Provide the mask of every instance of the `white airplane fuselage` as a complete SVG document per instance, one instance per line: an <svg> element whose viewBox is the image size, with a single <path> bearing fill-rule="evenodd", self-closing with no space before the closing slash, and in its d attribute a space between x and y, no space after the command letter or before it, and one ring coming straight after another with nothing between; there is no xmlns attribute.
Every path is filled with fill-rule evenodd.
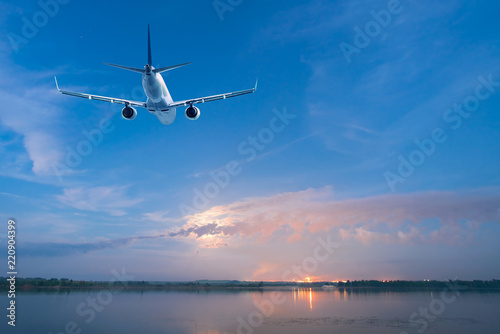
<svg viewBox="0 0 500 334"><path fill-rule="evenodd" d="M160 73L155 73L152 67L149 71L146 65L146 71L142 76L142 85L147 98L147 110L151 113L157 116L161 123L168 125L175 121L176 114L176 108L168 107L174 102L169 92L162 76Z"/></svg>

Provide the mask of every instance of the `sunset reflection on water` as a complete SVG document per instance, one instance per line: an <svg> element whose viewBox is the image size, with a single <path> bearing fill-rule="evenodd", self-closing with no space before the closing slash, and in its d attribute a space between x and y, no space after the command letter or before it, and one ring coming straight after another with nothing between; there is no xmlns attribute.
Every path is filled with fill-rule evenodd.
<svg viewBox="0 0 500 334"><path fill-rule="evenodd" d="M297 302L301 303L302 302L308 302L310 310L313 310L313 300L315 299L316 291L312 290L312 288L294 288L292 293L293 295L294 305L297 305Z"/></svg>
<svg viewBox="0 0 500 334"><path fill-rule="evenodd" d="M146 332L150 334L174 333L193 334L233 334L237 333L282 334L318 334L338 332L349 334L363 334L368 332L376 334L393 333L419 329L411 326L409 316L436 298L436 294L431 295L430 291L398 291L338 290L330 288L284 287L280 289L197 291L153 291L117 293L103 312L96 315L95 320L88 324L81 318L76 318L83 331L98 334L108 333L112 324L114 332L125 333ZM452 329L455 334L473 333L494 333L500 325L500 319L495 316L500 310L500 293L464 293L445 309L445 315L433 324L435 328L426 329L426 334L440 334L445 329ZM24 311L34 322L20 322L21 333L61 332L68 319L74 319L75 310L81 303L94 295L93 291L77 292L65 293L21 293L19 299L24 307ZM60 315L60 321L49 323L41 321L56 313Z"/></svg>

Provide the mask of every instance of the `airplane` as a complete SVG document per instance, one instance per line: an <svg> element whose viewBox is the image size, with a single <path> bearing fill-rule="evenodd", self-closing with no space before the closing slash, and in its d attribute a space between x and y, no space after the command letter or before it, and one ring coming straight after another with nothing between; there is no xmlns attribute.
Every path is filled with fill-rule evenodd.
<svg viewBox="0 0 500 334"><path fill-rule="evenodd" d="M193 105L208 102L254 93L257 89L258 79L254 88L233 92L192 99L174 102L160 73L172 70L192 63L186 63L155 69L152 64L151 48L150 29L148 24L148 60L143 69L113 64L103 63L107 65L139 73L142 73L142 85L147 98L147 102L141 102L129 100L68 91L60 89L56 77L54 77L57 89L62 94L113 103L121 104L125 106L121 113L123 118L127 120L134 120L137 116L137 110L133 107L141 107L146 109L152 114L156 115L160 122L166 126L174 122L176 115L176 109L179 107L186 107L185 112L186 117L190 120L197 120L200 116L200 109Z"/></svg>

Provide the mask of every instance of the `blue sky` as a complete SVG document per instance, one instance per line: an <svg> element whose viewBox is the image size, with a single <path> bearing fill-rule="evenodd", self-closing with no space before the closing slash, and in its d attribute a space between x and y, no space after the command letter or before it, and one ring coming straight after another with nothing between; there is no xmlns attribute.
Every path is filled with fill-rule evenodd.
<svg viewBox="0 0 500 334"><path fill-rule="evenodd" d="M36 1L0 2L0 104L0 199L0 215L5 224L13 216L18 223L19 269L20 276L67 277L78 279L107 279L113 269L124 269L139 280L249 279L279 280L294 265L304 269L296 278L334 279L499 279L500 191L500 64L498 16L500 5L494 1L372 1L244 1L219 14L211 1L123 2L118 9L113 3L72 1L50 8L49 16ZM253 95L201 105L201 116L195 123L186 119L181 108L173 125L165 126L141 108L134 122L121 119L120 106L64 96L55 91L53 76L57 75L61 88L144 101L139 74L106 67L104 61L141 68L147 61L147 24L151 25L153 63L157 67L193 61L192 65L163 74L174 101L248 88L259 78L259 90ZM314 250L326 240L336 244L335 251L319 261ZM31 32L22 27L35 22L40 26ZM0 243L6 245L6 229L0 232ZM69 152L81 150L80 158L68 157ZM314 268L306 265L311 257L317 262ZM358 51L345 53L345 44Z"/></svg>

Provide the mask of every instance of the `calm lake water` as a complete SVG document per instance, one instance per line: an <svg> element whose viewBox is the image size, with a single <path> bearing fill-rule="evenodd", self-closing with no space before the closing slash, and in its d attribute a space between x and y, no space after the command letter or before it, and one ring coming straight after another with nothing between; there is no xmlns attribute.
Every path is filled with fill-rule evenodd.
<svg viewBox="0 0 500 334"><path fill-rule="evenodd" d="M458 296L453 292L375 292L361 291L353 292L301 289L277 291L209 291L187 292L147 291L142 292L68 291L60 293L30 292L16 294L17 314L15 330L7 325L5 307L2 316L1 333L91 333L96 334L129 333L231 334L236 333L290 334L299 333L385 333L440 333L500 333L500 293L483 293L463 291ZM6 305L6 298L2 304Z"/></svg>

